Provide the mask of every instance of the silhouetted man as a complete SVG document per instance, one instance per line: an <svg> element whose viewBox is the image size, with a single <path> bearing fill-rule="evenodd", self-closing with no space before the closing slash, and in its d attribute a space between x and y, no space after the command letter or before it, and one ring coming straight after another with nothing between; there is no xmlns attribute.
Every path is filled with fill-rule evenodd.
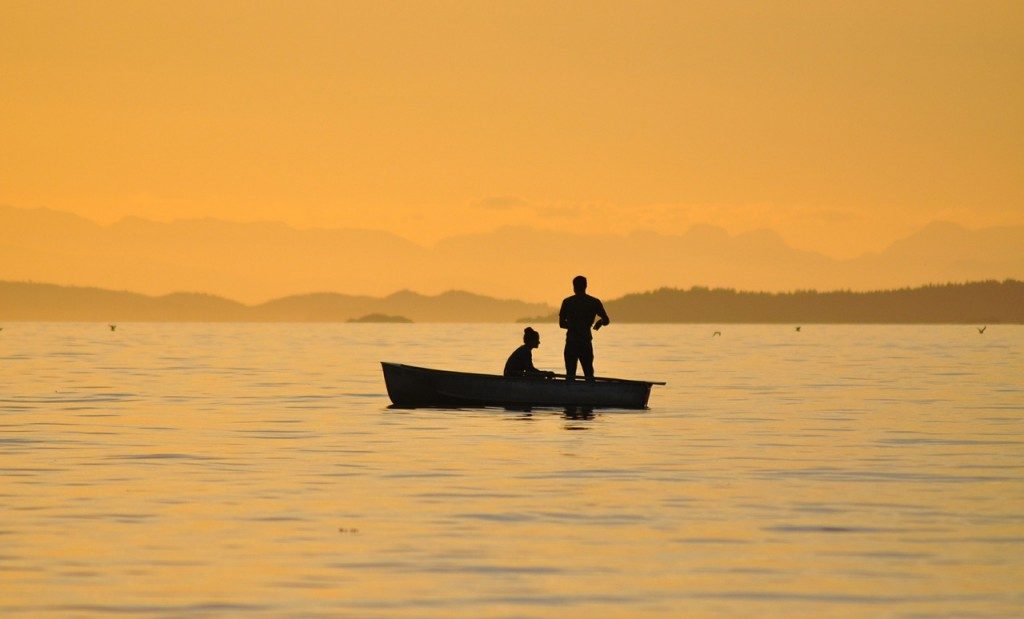
<svg viewBox="0 0 1024 619"><path fill-rule="evenodd" d="M559 314L559 326L567 330L564 356L567 380L575 380L577 361L582 368L587 381L594 381L592 336L591 327L596 331L602 326L610 324L610 320L600 300L586 293L587 279L581 275L573 278L574 295L563 300ZM595 323L597 316L601 319Z"/></svg>

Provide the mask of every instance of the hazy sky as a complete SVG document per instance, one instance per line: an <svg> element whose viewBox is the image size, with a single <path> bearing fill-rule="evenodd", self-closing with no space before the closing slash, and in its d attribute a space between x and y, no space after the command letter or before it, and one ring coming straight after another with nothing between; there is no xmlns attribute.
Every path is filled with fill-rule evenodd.
<svg viewBox="0 0 1024 619"><path fill-rule="evenodd" d="M0 202L21 207L53 207L108 222L130 214L161 220L210 216L233 220L276 219L295 225L385 229L424 243L457 232L488 230L507 222L599 233L646 228L678 233L695 223L713 223L735 232L761 227L775 228L793 245L843 257L879 247L929 221L941 218L976 227L1024 221L1024 2L720 2L181 2L4 2L0 6Z"/></svg>

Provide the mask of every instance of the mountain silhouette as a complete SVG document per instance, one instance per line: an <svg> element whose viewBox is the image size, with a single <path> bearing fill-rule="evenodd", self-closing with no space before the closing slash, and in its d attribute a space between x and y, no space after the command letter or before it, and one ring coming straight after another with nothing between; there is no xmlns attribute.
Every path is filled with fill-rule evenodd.
<svg viewBox="0 0 1024 619"><path fill-rule="evenodd" d="M859 290L892 289L934 282L1024 278L1024 252L1019 251L1024 226L971 229L938 221L880 251L844 261L789 247L775 231L763 230L734 235L711 225L697 225L680 235L643 231L619 235L576 234L525 227L503 227L487 233L456 235L427 248L393 234L372 230L318 229L299 230L278 222L235 223L209 219L157 222L131 217L107 226L64 212L0 206L0 275L1 279L132 290L156 296L179 290L194 290L238 299L247 304L320 290L338 290L380 298L395 290L412 287L433 295L457 288L492 297L514 296L531 301L553 302L568 293L568 280L579 271L591 274L591 288L604 298L660 288L711 285L747 290L844 289Z"/></svg>
<svg viewBox="0 0 1024 619"><path fill-rule="evenodd" d="M131 292L27 282L0 281L0 320L75 321L146 321L273 322L341 322L373 316L402 316L417 322L511 322L525 314L550 312L554 309L549 305L497 299L460 291L452 291L433 296L404 291L380 298L329 293L289 296L256 305L247 305L221 297L199 293L176 293L160 296L149 296Z"/></svg>
<svg viewBox="0 0 1024 619"><path fill-rule="evenodd" d="M65 321L270 322L383 322L403 317L416 322L506 322L557 323L553 306L492 298L455 290L438 295L425 295L405 290L383 298L329 293L289 296L255 305L247 305L221 297L198 293L176 293L160 296L148 296L130 292L27 282L0 282L0 321ZM643 293L632 293L604 303L614 323L969 323L973 324L1024 323L1024 282L1008 280L939 285L871 292L836 291L830 292L802 291L779 293L753 292L697 287L685 290L667 288Z"/></svg>

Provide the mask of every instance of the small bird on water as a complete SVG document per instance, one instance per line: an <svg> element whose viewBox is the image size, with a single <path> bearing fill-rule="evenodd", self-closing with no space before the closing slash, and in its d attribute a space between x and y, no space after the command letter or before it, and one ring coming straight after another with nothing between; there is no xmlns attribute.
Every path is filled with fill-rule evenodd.
<svg viewBox="0 0 1024 619"><path fill-rule="evenodd" d="M979 334L984 334L984 333L987 328L987 324L986 326L979 328L977 328Z"/></svg>
<svg viewBox="0 0 1024 619"><path fill-rule="evenodd" d="M713 331L712 337L719 336L721 336L721 332L719 331L715 331L714 333Z"/></svg>
<svg viewBox="0 0 1024 619"><path fill-rule="evenodd" d="M800 326L796 326L795 329L796 332L800 332L802 327Z"/></svg>
<svg viewBox="0 0 1024 619"><path fill-rule="evenodd" d="M117 325L115 324L110 324L109 326L111 331L115 331L117 327Z"/></svg>

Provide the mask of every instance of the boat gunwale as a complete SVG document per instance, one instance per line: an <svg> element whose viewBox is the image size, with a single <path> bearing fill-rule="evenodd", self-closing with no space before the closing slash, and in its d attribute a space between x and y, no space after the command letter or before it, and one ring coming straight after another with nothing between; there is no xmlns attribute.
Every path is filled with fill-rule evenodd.
<svg viewBox="0 0 1024 619"><path fill-rule="evenodd" d="M522 377L507 377L502 375L437 369L400 363L381 361L380 363L384 365L403 368L431 373L502 379L503 380L517 380L533 382L539 380L551 380L541 376L535 377L524 376ZM594 382L605 383L624 383L628 384L657 385L665 386L668 383L661 381L649 381L630 379L625 379L610 377L595 377ZM554 380L568 383L568 381L563 378Z"/></svg>

